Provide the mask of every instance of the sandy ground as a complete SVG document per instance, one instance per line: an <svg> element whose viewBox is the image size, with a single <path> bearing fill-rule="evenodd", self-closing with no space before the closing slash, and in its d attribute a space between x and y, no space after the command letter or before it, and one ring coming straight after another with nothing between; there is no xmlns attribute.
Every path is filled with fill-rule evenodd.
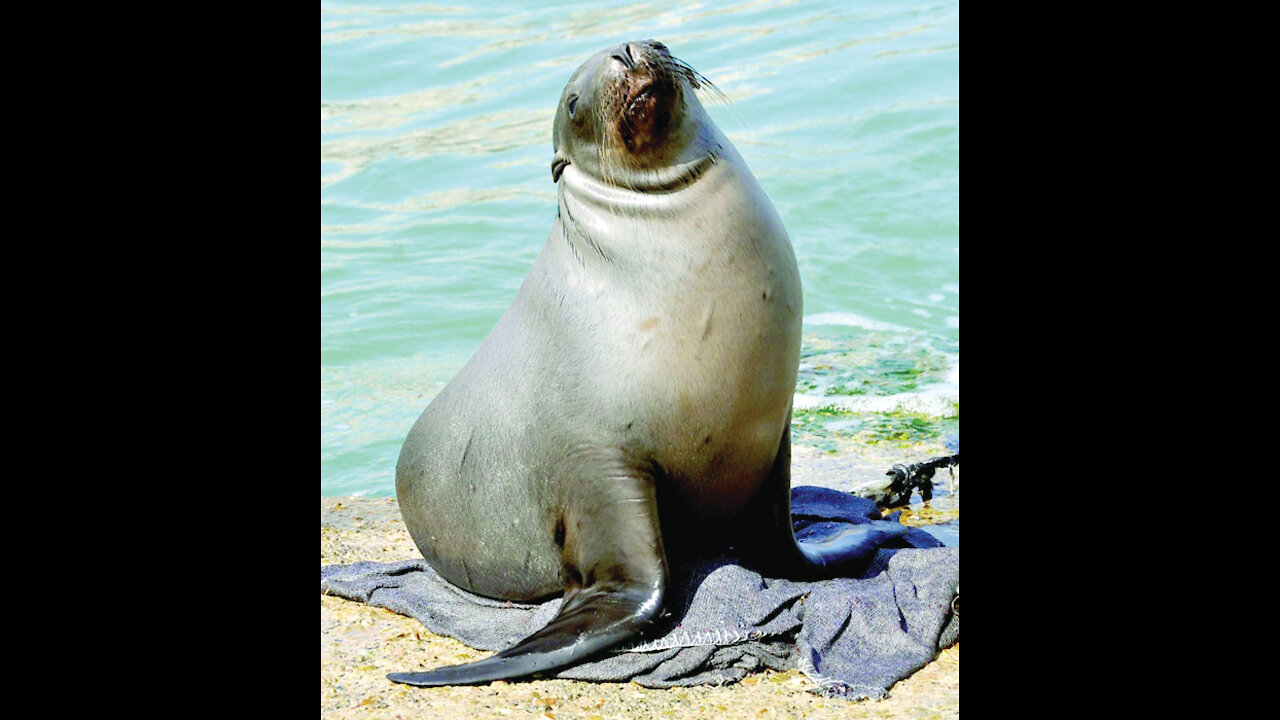
<svg viewBox="0 0 1280 720"><path fill-rule="evenodd" d="M913 718L959 718L959 644L947 649L931 664L893 687L885 700L856 702L823 698L809 692L816 686L797 671L760 673L730 686L653 690L631 683L597 683L563 680L501 682L472 687L416 688L390 682L384 677L388 672L424 669L478 659L488 654L431 633L414 619L335 597L321 595L321 715L327 718L549 718L553 720L627 718ZM361 560L390 562L419 556L402 521L394 499L345 498L321 498L321 565L345 564ZM886 458L878 457L867 463L868 468L884 468Z"/></svg>

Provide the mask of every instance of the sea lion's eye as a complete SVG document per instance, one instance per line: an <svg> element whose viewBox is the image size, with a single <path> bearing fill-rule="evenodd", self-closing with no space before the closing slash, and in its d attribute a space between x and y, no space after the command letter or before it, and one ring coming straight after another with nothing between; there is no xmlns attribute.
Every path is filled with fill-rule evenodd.
<svg viewBox="0 0 1280 720"><path fill-rule="evenodd" d="M575 110L578 99L578 94L573 94L568 98L567 102L567 106L568 112L571 117L574 115Z"/></svg>

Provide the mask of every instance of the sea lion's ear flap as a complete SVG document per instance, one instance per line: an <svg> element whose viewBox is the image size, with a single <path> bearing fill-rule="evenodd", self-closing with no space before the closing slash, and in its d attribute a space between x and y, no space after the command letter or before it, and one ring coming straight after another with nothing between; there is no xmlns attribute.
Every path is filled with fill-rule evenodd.
<svg viewBox="0 0 1280 720"><path fill-rule="evenodd" d="M551 171L553 182L558 182L559 178L563 171L564 167L568 165L569 161L561 155L560 151L555 151L551 165Z"/></svg>

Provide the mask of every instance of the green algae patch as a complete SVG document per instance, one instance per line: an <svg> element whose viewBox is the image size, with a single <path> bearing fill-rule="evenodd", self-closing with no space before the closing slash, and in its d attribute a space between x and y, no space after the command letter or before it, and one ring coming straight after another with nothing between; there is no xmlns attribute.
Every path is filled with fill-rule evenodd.
<svg viewBox="0 0 1280 720"><path fill-rule="evenodd" d="M949 367L948 355L910 340L878 341L867 338L849 338L834 339L807 338L802 350L796 389L802 394L828 396L886 396L912 392L929 385L944 381Z"/></svg>
<svg viewBox="0 0 1280 720"><path fill-rule="evenodd" d="M844 412L833 408L795 409L792 416L792 443L810 446L833 454L838 452L844 444L851 442L862 445L885 445L904 448L935 441L947 434L958 432L959 421L958 412L952 417L941 418L911 413L895 412L886 413Z"/></svg>
<svg viewBox="0 0 1280 720"><path fill-rule="evenodd" d="M792 421L792 441L833 454L849 444L901 448L933 443L946 434L958 432L958 347L951 345L939 346L939 338L919 334L854 329L846 333L804 336L798 371Z"/></svg>
<svg viewBox="0 0 1280 720"><path fill-rule="evenodd" d="M872 445L886 443L904 447L937 439L946 434L958 431L958 407L957 416L947 418L936 418L904 413L873 414L867 417L863 429L856 433L854 437L861 442Z"/></svg>

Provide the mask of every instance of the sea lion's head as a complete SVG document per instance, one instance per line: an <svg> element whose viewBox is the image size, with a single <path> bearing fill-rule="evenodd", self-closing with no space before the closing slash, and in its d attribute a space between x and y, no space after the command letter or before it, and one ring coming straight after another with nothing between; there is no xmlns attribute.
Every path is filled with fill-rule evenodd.
<svg viewBox="0 0 1280 720"><path fill-rule="evenodd" d="M710 84L688 65L673 57L666 46L654 40L628 42L599 52L577 69L562 92L554 123L553 138L555 152L552 163L552 181L557 181L568 164L610 184L633 187L647 185L663 170L699 159L711 152L698 128L709 122L694 90Z"/></svg>

